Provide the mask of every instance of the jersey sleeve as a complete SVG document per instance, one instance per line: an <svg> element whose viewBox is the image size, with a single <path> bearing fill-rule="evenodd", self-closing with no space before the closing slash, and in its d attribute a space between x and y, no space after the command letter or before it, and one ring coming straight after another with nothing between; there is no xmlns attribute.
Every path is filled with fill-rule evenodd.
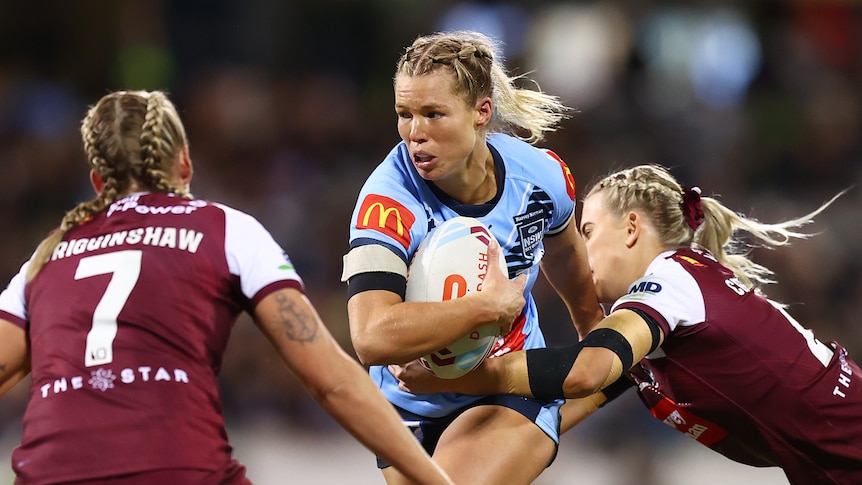
<svg viewBox="0 0 862 485"><path fill-rule="evenodd" d="M25 299L26 274L29 266L29 260L21 268L18 273L13 277L8 285L0 295L0 318L4 319L26 330L28 318L27 309Z"/></svg>
<svg viewBox="0 0 862 485"><path fill-rule="evenodd" d="M550 170L551 175L549 188L551 192L550 195L553 201L555 210L552 215L547 234L552 235L559 233L566 229L572 218L575 210L576 190L576 186L574 178L568 166L555 152L545 149L540 149L546 157L550 158L556 166Z"/></svg>
<svg viewBox="0 0 862 485"><path fill-rule="evenodd" d="M252 307L256 306L265 296L279 289L291 287L304 291L303 283L286 252L282 249L267 230L256 219L249 215L223 205L219 205L225 212L225 250L229 271L239 277L242 292L252 303Z"/></svg>
<svg viewBox="0 0 862 485"><path fill-rule="evenodd" d="M666 336L670 335L678 326L688 326L702 323L705 319L705 307L702 293L695 279L682 269L678 271L668 272L664 274L651 274L637 280L631 284L628 294L617 300L611 308L611 312L620 309L637 309L643 311L654 318Z"/></svg>
<svg viewBox="0 0 862 485"><path fill-rule="evenodd" d="M383 163L371 175L366 181L359 195L351 217L349 236L351 249L370 244L385 246L407 264L410 258L427 232L427 219L424 208L417 195L412 193L405 178L394 164Z"/></svg>

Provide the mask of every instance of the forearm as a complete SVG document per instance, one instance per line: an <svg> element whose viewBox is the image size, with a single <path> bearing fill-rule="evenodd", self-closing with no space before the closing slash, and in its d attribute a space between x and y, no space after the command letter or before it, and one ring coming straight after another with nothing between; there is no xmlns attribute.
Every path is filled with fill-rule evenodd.
<svg viewBox="0 0 862 485"><path fill-rule="evenodd" d="M560 296L565 304L579 337L583 338L602 320L604 313L598 301L593 284L592 276L586 263L578 263L576 257L573 253L569 259L560 262L548 261L543 261L542 268L551 285ZM573 268L567 271L559 268Z"/></svg>
<svg viewBox="0 0 862 485"><path fill-rule="evenodd" d="M586 397L577 399L568 399L565 404L561 409L561 416L560 433L562 434L577 425L600 408L605 402L607 397L602 393L596 393Z"/></svg>
<svg viewBox="0 0 862 485"><path fill-rule="evenodd" d="M353 305L353 298L348 305L351 321L351 335L354 349L364 365L374 365L401 364L438 350L483 325L496 323L499 316L484 300L471 295L463 298L439 302L403 302L387 305Z"/></svg>
<svg viewBox="0 0 862 485"><path fill-rule="evenodd" d="M592 331L581 341L570 346L531 350L527 351L527 371L530 387L535 396L542 399L559 398L580 398L601 390L617 381L621 375L658 346L662 340L662 334L655 324L643 319L639 313L627 310L618 310L604 319L599 327Z"/></svg>
<svg viewBox="0 0 862 485"><path fill-rule="evenodd" d="M586 251L583 242L572 221L572 226L562 233L547 239L546 244L546 253L542 261L542 270L551 285L564 301L580 338L584 337L603 317L603 312L599 304L586 255Z"/></svg>
<svg viewBox="0 0 862 485"><path fill-rule="evenodd" d="M391 464L414 483L421 484L434 484L449 483L441 469L430 459L416 439L409 432L390 404L379 391L362 368L346 356L347 360L336 363L331 374L339 376L339 381L325 391L315 396L320 405L325 409L349 432L366 447L386 461Z"/></svg>

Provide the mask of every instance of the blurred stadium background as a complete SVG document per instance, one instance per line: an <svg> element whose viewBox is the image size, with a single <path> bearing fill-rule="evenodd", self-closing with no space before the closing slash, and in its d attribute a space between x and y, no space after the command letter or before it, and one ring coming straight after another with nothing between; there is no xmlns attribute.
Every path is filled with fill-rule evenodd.
<svg viewBox="0 0 862 485"><path fill-rule="evenodd" d="M780 285L767 289L769 296L791 304L791 311L822 340L840 340L858 360L862 357L862 334L858 329L858 303L862 298L862 226L859 215L862 199L862 10L857 2L815 1L532 1L317 0L313 2L268 0L86 0L0 3L0 279L6 284L36 245L74 203L92 197L77 127L88 105L112 89L165 89L172 95L188 128L196 171L192 189L197 196L226 203L257 216L287 250L306 281L308 294L344 347L350 351L344 287L338 282L351 209L362 180L398 140L392 106L391 78L398 55L416 36L439 30L471 28L502 39L509 69L529 76L578 111L544 143L567 161L581 187L612 169L651 161L667 165L687 185L698 185L733 208L769 222L804 214L846 187L857 185L809 228L820 236L777 251L753 250L756 258L776 271ZM237 323L221 377L227 421L236 452L256 483L382 483L370 453L349 438L308 398L246 316ZM536 483L642 484L787 483L780 472L733 464L653 420L634 396L625 396L564 437L557 460ZM27 384L18 385L0 405L0 457L6 457L19 436ZM558 342L573 338L562 306L543 284L538 292L545 330Z"/></svg>

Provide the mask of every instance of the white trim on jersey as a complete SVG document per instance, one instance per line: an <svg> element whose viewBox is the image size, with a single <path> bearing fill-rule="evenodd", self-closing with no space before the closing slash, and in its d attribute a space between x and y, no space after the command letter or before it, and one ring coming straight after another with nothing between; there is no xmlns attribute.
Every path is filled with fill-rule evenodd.
<svg viewBox="0 0 862 485"><path fill-rule="evenodd" d="M697 281L678 263L668 258L674 251L660 253L649 265L645 275L631 284L629 293L616 301L611 309L611 313L622 303L635 301L644 303L659 313L665 320L671 332L678 326L693 326L704 322L706 317L704 298ZM661 284L661 291L650 291L650 284Z"/></svg>
<svg viewBox="0 0 862 485"><path fill-rule="evenodd" d="M561 233L572 223L575 218L575 210L573 206L573 210L568 220L559 227L553 230L549 229L546 233L546 236L553 236Z"/></svg>
<svg viewBox="0 0 862 485"><path fill-rule="evenodd" d="M22 266L17 274L13 277L5 290L0 295L0 309L23 320L28 321L28 317L25 298L26 275L30 262L28 259Z"/></svg>
<svg viewBox="0 0 862 485"><path fill-rule="evenodd" d="M274 282L286 280L296 280L302 285L302 281L285 252L258 220L250 215L221 204L213 204L225 211L225 252L230 273L239 276L242 292L247 298L252 299L261 289Z"/></svg>

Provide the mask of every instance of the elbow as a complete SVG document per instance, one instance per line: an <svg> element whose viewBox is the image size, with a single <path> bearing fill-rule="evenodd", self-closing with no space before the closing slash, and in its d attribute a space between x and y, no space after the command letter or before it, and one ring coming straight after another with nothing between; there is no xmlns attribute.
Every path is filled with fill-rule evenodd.
<svg viewBox="0 0 862 485"><path fill-rule="evenodd" d="M563 392L566 398L580 398L588 396L600 391L604 380L602 377L590 372L580 369L577 366L570 371L565 380L563 386Z"/></svg>
<svg viewBox="0 0 862 485"><path fill-rule="evenodd" d="M354 351L359 362L364 366L380 365L379 364L380 355L373 346L361 339L353 338L353 345Z"/></svg>
<svg viewBox="0 0 862 485"><path fill-rule="evenodd" d="M352 334L352 343L354 351L359 362L364 366L369 367L367 366L385 365L393 363L388 351L380 343L380 339L376 339L372 336L368 335L363 336Z"/></svg>

